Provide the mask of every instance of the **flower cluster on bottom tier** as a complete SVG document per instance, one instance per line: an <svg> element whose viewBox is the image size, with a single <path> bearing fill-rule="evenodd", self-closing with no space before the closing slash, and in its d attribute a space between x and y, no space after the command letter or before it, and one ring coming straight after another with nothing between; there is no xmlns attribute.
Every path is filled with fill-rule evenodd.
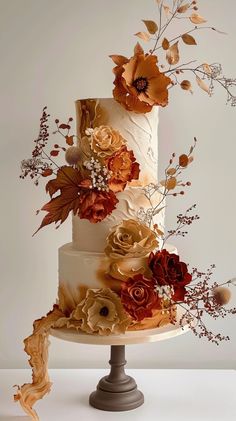
<svg viewBox="0 0 236 421"><path fill-rule="evenodd" d="M128 330L149 329L164 326L175 319L176 311L175 306L169 307L169 301L166 294L164 299L160 297L161 293L154 281L149 278L151 272L148 266L148 257L130 257L112 260L104 253L85 252L74 250L72 242L59 248L59 278L58 301L59 307L68 318L67 327L73 327L91 333L107 334L112 333L120 333ZM177 251L174 246L167 246L168 252L176 255Z"/></svg>

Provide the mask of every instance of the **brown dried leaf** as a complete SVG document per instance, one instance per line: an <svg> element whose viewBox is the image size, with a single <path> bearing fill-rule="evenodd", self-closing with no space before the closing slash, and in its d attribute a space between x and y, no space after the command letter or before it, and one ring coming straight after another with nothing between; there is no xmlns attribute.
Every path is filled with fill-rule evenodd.
<svg viewBox="0 0 236 421"><path fill-rule="evenodd" d="M170 168L165 172L169 175L174 175L176 173L176 169L172 167Z"/></svg>
<svg viewBox="0 0 236 421"><path fill-rule="evenodd" d="M169 42L165 37L162 42L162 47L164 50L168 50L169 48Z"/></svg>
<svg viewBox="0 0 236 421"><path fill-rule="evenodd" d="M209 94L210 94L210 91L208 86L200 77L196 76L196 80L199 87L203 90Z"/></svg>
<svg viewBox="0 0 236 421"><path fill-rule="evenodd" d="M208 22L203 18L203 17L196 13L193 13L189 18L192 23L196 24L200 24Z"/></svg>
<svg viewBox="0 0 236 421"><path fill-rule="evenodd" d="M54 198L53 198L40 209L47 212L47 215L43 219L39 228L34 234L35 235L41 228L54 222L56 223L60 221L60 225L66 220L71 210L76 214L79 208L80 200L78 193L80 192L81 175L78 169L67 166L63 166L58 170L56 179L49 181L46 186L46 191L49 192L50 196L54 195L60 189L60 194Z"/></svg>
<svg viewBox="0 0 236 421"><path fill-rule="evenodd" d="M185 154L183 154L179 156L179 165L184 168L185 167L187 167L189 163L189 159L187 155Z"/></svg>
<svg viewBox="0 0 236 421"><path fill-rule="evenodd" d="M166 186L164 186L168 189L166 190L171 190L175 188L177 184L177 179L174 177L172 177L168 179L166 183Z"/></svg>
<svg viewBox="0 0 236 421"><path fill-rule="evenodd" d="M197 44L193 36L190 35L186 33L187 34L183 34L181 38L182 38L183 42L188 45L195 45Z"/></svg>
<svg viewBox="0 0 236 421"><path fill-rule="evenodd" d="M129 60L125 56L119 55L109 55L109 56L113 61L115 64L119 66L120 65L126 64Z"/></svg>
<svg viewBox="0 0 236 421"><path fill-rule="evenodd" d="M212 73L212 69L211 69L210 65L206 64L208 63L203 63L203 65L202 66L205 73L210 74Z"/></svg>
<svg viewBox="0 0 236 421"><path fill-rule="evenodd" d="M157 24L155 24L157 23L151 20L142 20L146 27L149 33L153 35L154 34L157 32L158 28Z"/></svg>
<svg viewBox="0 0 236 421"><path fill-rule="evenodd" d="M148 41L149 41L151 37L149 33L145 32L139 32L134 35L137 36L141 39L147 42Z"/></svg>
<svg viewBox="0 0 236 421"><path fill-rule="evenodd" d="M178 63L179 61L179 56L178 41L175 43L167 50L166 57L167 62L171 65L174 65Z"/></svg>
<svg viewBox="0 0 236 421"><path fill-rule="evenodd" d="M139 43L138 41L134 48L134 54L137 55L144 54L144 50L143 49Z"/></svg>
<svg viewBox="0 0 236 421"><path fill-rule="evenodd" d="M184 13L189 9L190 5L191 4L187 3L183 5L178 8L177 11L179 13Z"/></svg>

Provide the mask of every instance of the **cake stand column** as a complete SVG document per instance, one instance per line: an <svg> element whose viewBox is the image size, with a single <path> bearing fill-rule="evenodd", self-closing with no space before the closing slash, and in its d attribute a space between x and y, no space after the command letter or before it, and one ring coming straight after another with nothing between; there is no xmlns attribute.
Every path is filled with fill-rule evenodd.
<svg viewBox="0 0 236 421"><path fill-rule="evenodd" d="M110 363L111 367L109 375L101 378L97 386L97 390L90 395L89 401L90 405L98 409L109 411L125 411L134 409L140 406L144 403L144 395L137 389L137 385L135 381L132 377L126 375L124 368L126 363L125 356L125 345L111 345Z"/></svg>

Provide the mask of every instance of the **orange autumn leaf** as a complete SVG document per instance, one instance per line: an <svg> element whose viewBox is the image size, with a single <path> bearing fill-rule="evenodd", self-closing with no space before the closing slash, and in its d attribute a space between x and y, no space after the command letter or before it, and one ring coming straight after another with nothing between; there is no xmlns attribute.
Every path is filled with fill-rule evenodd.
<svg viewBox="0 0 236 421"><path fill-rule="evenodd" d="M81 175L78 169L71 167L67 166L63 166L58 170L57 174L57 178L48 182L46 186L46 191L50 193L51 198L59 189L60 193L57 197L53 198L47 203L43 206L41 210L46 211L47 215L43 219L41 224L37 231L33 234L35 235L41 228L54 222L56 223L60 221L60 225L66 220L71 210L75 215L78 211L80 202L80 198L79 194L81 189L81 184L82 180Z"/></svg>
<svg viewBox="0 0 236 421"><path fill-rule="evenodd" d="M168 42L167 38L164 38L162 42L162 47L164 50L168 50L169 48L169 40Z"/></svg>
<svg viewBox="0 0 236 421"><path fill-rule="evenodd" d="M143 22L145 25L149 33L153 35L154 34L157 32L158 28L157 24L155 24L157 23L151 20L143 20Z"/></svg>
<svg viewBox="0 0 236 421"><path fill-rule="evenodd" d="M193 36L190 35L186 33L182 35L182 39L185 44L190 45L195 45L197 44L196 41Z"/></svg>
<svg viewBox="0 0 236 421"><path fill-rule="evenodd" d="M120 55L110 55L109 57L111 58L116 65L121 66L129 61L129 59L124 56Z"/></svg>

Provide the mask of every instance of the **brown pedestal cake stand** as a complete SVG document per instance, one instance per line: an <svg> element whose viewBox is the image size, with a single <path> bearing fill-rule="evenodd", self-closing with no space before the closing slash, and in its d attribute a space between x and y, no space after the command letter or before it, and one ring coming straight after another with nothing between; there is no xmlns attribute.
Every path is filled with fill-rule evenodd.
<svg viewBox="0 0 236 421"><path fill-rule="evenodd" d="M92 392L89 398L90 405L98 409L106 411L125 411L134 409L140 406L144 403L144 397L141 391L138 390L135 380L126 374L124 368L126 363L125 356L125 345L153 342L173 338L182 334L189 330L189 326L180 327L178 322L174 325L169 325L159 328L147 330L133 331L129 331L124 334L104 336L88 334L71 329L51 329L50 335L63 340L84 344L107 345L111 345L111 353L109 363L111 367L109 375L102 377L98 384L96 391ZM178 314L178 319L182 315Z"/></svg>

